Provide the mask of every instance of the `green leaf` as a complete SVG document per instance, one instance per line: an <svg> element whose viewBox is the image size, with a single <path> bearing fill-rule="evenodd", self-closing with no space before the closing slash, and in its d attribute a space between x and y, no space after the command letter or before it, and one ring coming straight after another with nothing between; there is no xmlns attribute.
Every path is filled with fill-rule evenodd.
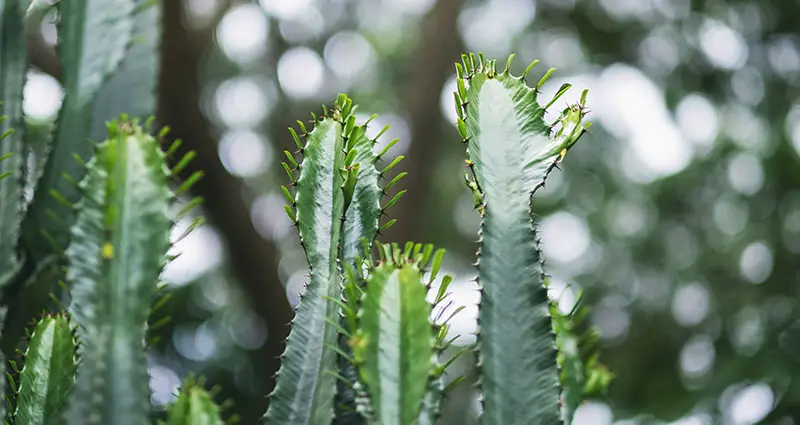
<svg viewBox="0 0 800 425"><path fill-rule="evenodd" d="M417 265L412 263L400 264L388 262L373 269L367 279L367 289L362 301L361 322L356 336L352 342L353 352L358 363L362 380L370 399L374 422L383 425L402 425L415 423L419 417L433 367L434 348L432 328L429 322L431 307L426 300L427 289L422 279L422 274Z"/></svg>
<svg viewBox="0 0 800 425"><path fill-rule="evenodd" d="M77 221L72 228L72 241L66 253L68 264L67 281L71 288L73 317L80 325L78 335L83 346L81 364L73 397L70 401L69 418L71 424L93 424L138 425L148 422L150 391L144 347L148 314L168 248L172 220L169 211L172 199L164 156L156 139L144 133L136 123L123 120L109 123L109 138L98 146L81 186L84 196L78 205Z"/></svg>
<svg viewBox="0 0 800 425"><path fill-rule="evenodd" d="M481 60L476 67L473 55L464 64L469 71L465 74L466 97L461 103L466 105L465 127L469 161L483 202L478 276L482 291L479 315L478 355L481 368L480 386L483 398L483 423L487 425L536 424L548 425L560 423L559 402L560 395L555 340L549 310L550 303L544 283L543 261L532 216L531 199L533 191L542 185L549 172L585 131L582 120L585 111L582 104L567 108L554 126L559 129L551 138L549 125L543 120L544 110L537 101L537 91L527 86L522 78L514 77L507 72L497 73L494 61Z"/></svg>
<svg viewBox="0 0 800 425"><path fill-rule="evenodd" d="M321 117L307 137L295 199L299 233L311 270L311 278L297 307L283 360L264 420L266 425L330 424L334 411L334 397L336 390L336 359L337 329L331 324L339 321L340 309L333 300L340 300L342 291L340 273L338 267L339 249L342 237L345 198L343 190L344 178L340 170L344 169L345 151L344 125L351 113L352 101L340 95L329 117Z"/></svg>
<svg viewBox="0 0 800 425"><path fill-rule="evenodd" d="M42 318L35 327L24 356L24 366L20 374L16 404L15 425L54 425L66 423L63 416L66 409L68 397L73 386L77 367L77 345L71 324L67 316L57 315Z"/></svg>
<svg viewBox="0 0 800 425"><path fill-rule="evenodd" d="M74 160L75 155L86 160L91 155L92 145L89 141L92 125L93 103L106 81L121 63L132 40L133 26L132 16L137 0L85 0L59 2L59 55L62 59L64 96L56 128L55 138L47 153L47 159L37 184L33 199L23 223L23 233L28 247L35 259L63 249L68 244L70 227L76 219L72 208L63 204L62 199L73 205L80 197L80 192L64 175L75 181L80 181L85 174L85 168ZM113 117L107 115L102 121Z"/></svg>
<svg viewBox="0 0 800 425"><path fill-rule="evenodd" d="M219 407L213 400L209 394L203 388L192 381L188 381L179 392L176 402L170 406L168 413L167 425L224 425Z"/></svg>
<svg viewBox="0 0 800 425"><path fill-rule="evenodd" d="M0 187L0 253L0 287L7 285L23 264L18 251L18 243L23 210L23 190L25 179L24 170L26 159L24 142L23 89L27 67L27 40L23 23L23 19L29 0L0 0L0 118L0 157L6 158L0 161Z"/></svg>

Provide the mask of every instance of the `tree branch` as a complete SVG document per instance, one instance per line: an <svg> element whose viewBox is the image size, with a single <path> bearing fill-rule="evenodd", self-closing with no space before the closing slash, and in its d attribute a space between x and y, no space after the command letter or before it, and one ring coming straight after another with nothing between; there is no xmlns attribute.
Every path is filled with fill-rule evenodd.
<svg viewBox="0 0 800 425"><path fill-rule="evenodd" d="M461 44L457 28L457 19L465 0L439 0L422 22L422 34L418 51L413 55L415 64L422 63L426 66L414 66L405 106L410 115L409 122L411 143L405 160L401 166L409 172L402 184L411 189L394 208L393 215L402 219L386 232L386 240L426 240L428 235L422 225L429 221L419 216L421 211L420 206L428 204L428 193L423 189L429 185L438 159L443 146L438 139L444 130L444 122L439 105L441 91L447 79L454 71L453 64L459 59Z"/></svg>
<svg viewBox="0 0 800 425"><path fill-rule="evenodd" d="M293 312L277 274L275 246L259 235L251 221L250 210L242 195L247 189L243 182L229 174L219 159L216 137L212 136L211 126L200 109L201 84L197 74L202 65L202 52L213 41L210 36L195 36L183 26L184 14L183 1L163 1L163 37L159 91L158 122L171 128L171 135L184 141L182 152L175 153L176 160L191 149L197 153L190 166L184 170L181 177L185 178L198 169L206 174L194 187L194 195L204 197L208 219L220 230L226 243L233 272L243 287L256 312L265 319L268 328L266 376L272 376L278 369Z"/></svg>

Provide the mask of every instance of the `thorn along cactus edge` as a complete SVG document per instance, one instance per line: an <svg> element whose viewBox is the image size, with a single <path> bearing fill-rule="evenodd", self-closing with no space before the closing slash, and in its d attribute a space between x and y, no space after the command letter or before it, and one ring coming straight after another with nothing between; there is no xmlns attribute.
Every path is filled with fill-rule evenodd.
<svg viewBox="0 0 800 425"><path fill-rule="evenodd" d="M532 208L535 192L585 132L586 92L553 122L545 122L544 114L570 87L564 84L543 107L537 97L551 70L532 88L524 82L535 62L518 77L510 74L511 57L499 73L495 61L471 54L456 65L456 128L466 148L466 181L481 220L476 268L481 293L477 339L473 347L459 347L448 325L461 309L448 300L453 276L440 275L444 251L427 244L378 242L383 231L395 223L390 210L406 192L395 187L407 173L395 170L403 157L390 157L396 139L377 149L385 127L372 139L366 133L375 116L357 123L355 103L343 93L317 116L289 131L298 149L285 152L287 214L296 227L312 273L297 308L263 423L267 425L435 425L443 398L463 380L446 372L462 351L475 350L482 423L489 425L568 425L581 401L604 390L612 376L599 362L595 334L582 323L589 309L578 303L572 311L563 314L548 296L548 283ZM44 151L31 151L21 102L27 65L25 32L52 6L26 0L0 0L0 289L0 365L8 375L0 408L6 423L25 425L140 425L154 420L146 358L148 323L165 298L160 289L160 274L170 259L170 235L175 222L188 217L201 200L187 198L188 189L203 175L199 171L178 184L174 176L185 168L194 154L166 161L176 153L180 141L168 142L168 129L152 134L152 122L123 115L109 116L95 104L108 83L121 74L136 37L146 36L159 19L143 0L59 1L59 53L63 69L65 99ZM171 425L235 423L202 380L189 377L159 422ZM153 80L129 100L147 115L154 109ZM137 60L157 57L156 42L136 50ZM98 123L107 123L103 136L92 135ZM33 199L22 196L27 184L33 184ZM32 153L38 161L23 160Z"/></svg>

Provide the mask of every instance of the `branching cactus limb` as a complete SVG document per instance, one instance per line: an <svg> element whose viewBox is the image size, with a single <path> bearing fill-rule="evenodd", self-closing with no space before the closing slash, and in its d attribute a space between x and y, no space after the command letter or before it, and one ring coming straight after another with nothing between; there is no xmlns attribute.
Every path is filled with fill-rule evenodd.
<svg viewBox="0 0 800 425"><path fill-rule="evenodd" d="M103 140L105 136L105 122L107 117L116 117L123 113L133 116L149 116L156 113L156 86L158 81L161 34L161 2L166 0L135 0L136 8L133 17L133 37L124 59L100 90L93 104L91 135L93 140ZM120 96L119 92L125 92L127 96ZM135 91L129 88L135 86Z"/></svg>
<svg viewBox="0 0 800 425"><path fill-rule="evenodd" d="M603 365L599 361L599 352L597 348L598 335L593 327L589 327L584 322L589 313L589 309L583 302L583 297L579 295L578 300L569 312L563 313L556 304L551 307L551 312L553 316L553 325L556 336L556 343L559 351L558 356L561 383L563 387L562 396L562 415L566 424L571 424L576 410L586 398L604 393L613 378L613 374Z"/></svg>
<svg viewBox="0 0 800 425"><path fill-rule="evenodd" d="M365 246L370 248L378 234L381 219L389 208L398 202L406 191L402 190L390 195L392 188L404 177L405 173L400 173L389 179L388 174L403 157L399 157L392 161L392 166L379 170L376 165L380 157L387 154L399 140L391 140L377 155L375 149L380 136L388 129L388 125L382 129L374 139L368 138L366 132L368 125L378 116L372 115L364 125L356 128L351 139L352 147L349 151L352 158L352 164L346 165L348 171L357 170L356 178L351 202L345 213L342 246L340 257L342 263L351 266L356 270L362 269L362 260L359 256ZM334 425L358 425L366 423L364 417L357 412L356 393L353 388L357 380L357 372L351 362L352 354L348 341L348 334L353 331L348 326L347 320L343 317L341 321L342 331L339 336L338 371L340 378L337 384ZM381 189L379 181L383 179L385 183ZM347 303L347 299L343 297L342 302Z"/></svg>
<svg viewBox="0 0 800 425"><path fill-rule="evenodd" d="M537 101L537 90L553 70L549 71L535 88L527 87L523 77L513 77L506 68L501 72L496 71L495 62L473 55L465 55L458 69L456 100L459 132L467 145L468 164L474 175L473 191L478 196L482 216L480 246L478 257L478 279L481 289L479 316L478 353L483 409L483 422L487 425L548 425L560 423L557 354L550 312L550 303L544 283L543 259L537 243L538 238L532 216L532 193L543 184L549 173L584 132L585 91L581 103L566 109L557 122L550 125L543 120L545 110ZM555 97L562 95L569 86L564 86ZM551 136L553 127L558 131Z"/></svg>
<svg viewBox="0 0 800 425"><path fill-rule="evenodd" d="M353 202L359 166L355 166L353 150L358 135L352 101L340 94L334 106L321 117L315 118L313 131L307 132L303 123L299 122L302 135L295 137L302 159L299 164L292 156L284 166L296 190L295 196L285 187L284 192L288 199L287 212L298 228L302 245L306 253L311 272L310 280L296 310L281 367L278 372L276 386L270 397L270 404L264 419L265 425L329 424L333 419L336 385L338 326L341 312L337 303L343 293L339 265L346 206ZM294 173L299 167L299 179Z"/></svg>
<svg viewBox="0 0 800 425"><path fill-rule="evenodd" d="M150 394L146 360L144 352L146 327L150 306L169 245L169 237L172 221L170 211L174 196L168 188L169 172L166 168L163 153L157 140L144 132L137 122L123 118L109 124L109 138L97 146L94 157L88 165L86 178L79 184L84 196L78 206L77 220L73 226L71 242L66 252L68 264L67 280L71 290L72 302L70 309L79 326L78 335L82 345L80 369L68 412L69 424L97 424L140 425L148 421L150 410Z"/></svg>
<svg viewBox="0 0 800 425"><path fill-rule="evenodd" d="M430 259L430 255L418 254L414 257L411 249L401 250L395 246L378 246L383 260L369 270L357 317L350 319L351 323L358 319L357 329L350 341L354 356L354 363L358 365L360 381L369 397L369 415L371 423L386 425L402 425L415 423L419 417L434 365L435 348L433 327L430 322L431 306L426 299L428 290L423 279L423 268ZM355 287L362 286L353 273L349 273L348 285Z"/></svg>
<svg viewBox="0 0 800 425"><path fill-rule="evenodd" d="M29 0L7 0L0 3L0 178L0 245L0 287L7 286L19 270L24 260L20 255L18 241L23 210L23 190L25 178L24 172L26 160L24 148L23 89L27 67L27 47L23 19Z"/></svg>
<svg viewBox="0 0 800 425"><path fill-rule="evenodd" d="M193 425L197 424L210 425L226 425L222 418L222 409L213 400L211 395L197 382L190 378L183 385L178 394L177 400L169 407L167 423L161 425Z"/></svg>
<svg viewBox="0 0 800 425"><path fill-rule="evenodd" d="M33 331L24 358L24 366L19 375L19 387L17 391L14 421L15 425L52 425L65 424L64 415L67 405L68 397L74 384L77 365L77 343L74 333L74 329L68 316L60 314L45 317L40 320Z"/></svg>
<svg viewBox="0 0 800 425"><path fill-rule="evenodd" d="M61 252L68 243L70 227L75 219L72 205L81 197L75 183L83 178L85 166L75 158L89 159L92 149L90 138L93 102L102 86L122 61L132 38L134 9L137 0L84 0L84 1L59 1L59 54L62 59L65 97L59 114L53 144L48 149L46 161L36 185L34 196L23 223L23 233L28 250L37 260L53 252Z"/></svg>
<svg viewBox="0 0 800 425"><path fill-rule="evenodd" d="M444 300L452 278L446 275L430 303L427 298L441 266L443 250L434 253L432 245L407 243L402 250L396 245L376 245L382 259L375 264L371 258L369 246L365 246L368 267L366 272L346 264L345 296L346 304L342 305L347 329L356 329L351 333L345 332L353 353L352 363L357 367L359 379L355 386L359 410L371 424L434 424L439 415L439 405L443 392L443 372L452 360L440 362L439 357L448 344L443 336L447 333L447 320L436 322L431 319L431 311L448 311L439 304ZM432 267L428 282L423 280L426 265Z"/></svg>

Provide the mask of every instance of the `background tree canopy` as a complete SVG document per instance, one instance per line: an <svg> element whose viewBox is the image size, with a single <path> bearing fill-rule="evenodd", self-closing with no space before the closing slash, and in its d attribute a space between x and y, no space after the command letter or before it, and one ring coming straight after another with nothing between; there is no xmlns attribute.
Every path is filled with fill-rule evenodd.
<svg viewBox="0 0 800 425"><path fill-rule="evenodd" d="M283 210L281 151L294 145L286 128L346 90L364 110L380 114L373 131L391 123L387 141L399 136L407 194L393 209L398 222L382 240L430 242L447 249L446 270L456 276L457 301L468 305L453 328L470 344L477 298L470 264L479 218L463 180L463 148L453 125L454 62L463 51L479 51L498 59L516 51L515 75L534 59L559 70L542 89L548 99L566 80L576 85L559 103L575 103L582 88L588 88L593 130L567 157L561 171L554 172L536 206L555 297L568 309L580 287L592 309L591 321L600 331L603 361L616 375L608 393L578 410L576 424L800 424L800 335L797 260L800 255L800 102L800 40L795 22L800 6L796 1L690 0L164 0L156 12L163 23L160 60L131 64L130 79L117 83L103 108L135 97L137 74L160 69L158 119L199 155L184 175L201 168L206 174L193 191L206 200L203 213L211 223L177 244L181 256L166 271L173 297L164 314L173 317L150 355L155 404L166 404L183 377L194 370L221 387L221 398L231 398L245 424L256 423L264 408L293 308L308 276L298 238ZM54 24L46 18L40 33L28 35L33 65L26 88L26 112L45 129L60 103L59 64L53 61ZM479 405L467 382L449 400L442 424L472 424ZM466 355L457 370L469 376L475 359Z"/></svg>

